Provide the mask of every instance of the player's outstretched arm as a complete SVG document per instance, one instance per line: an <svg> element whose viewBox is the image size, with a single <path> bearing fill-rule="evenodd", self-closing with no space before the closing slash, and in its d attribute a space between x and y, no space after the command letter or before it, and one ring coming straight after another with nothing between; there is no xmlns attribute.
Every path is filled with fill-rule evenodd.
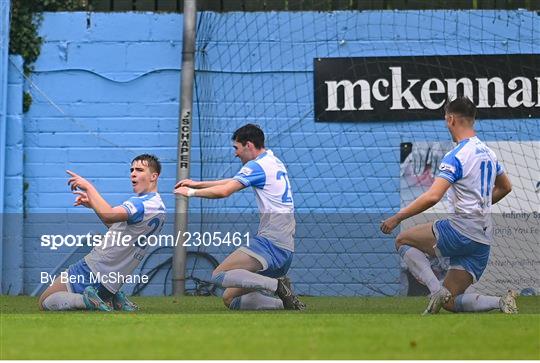
<svg viewBox="0 0 540 363"><path fill-rule="evenodd" d="M391 217L382 222L380 228L383 233L388 234L404 220L413 216L419 214L437 204L442 198L451 185L449 181L440 177L436 177L434 182L430 189L421 195L407 206Z"/></svg>
<svg viewBox="0 0 540 363"><path fill-rule="evenodd" d="M128 220L128 214L124 207L120 206L115 207L111 207L92 184L88 180L69 170L65 171L71 176L68 182L68 184L73 192L78 195L75 202L75 205L83 205L93 209L98 216L102 221L102 222L108 226L115 223ZM84 193L78 193L82 191Z"/></svg>
<svg viewBox="0 0 540 363"><path fill-rule="evenodd" d="M175 194L184 196L191 197L195 196L204 198L213 199L225 198L238 191L246 187L243 184L236 180L232 179L228 179L226 183L220 184L205 188L201 189L195 189L184 186L180 186L174 189Z"/></svg>
<svg viewBox="0 0 540 363"><path fill-rule="evenodd" d="M492 194L492 204L495 204L505 197L506 195L510 193L512 189L512 185L510 180L506 174L502 173L496 177Z"/></svg>
<svg viewBox="0 0 540 363"><path fill-rule="evenodd" d="M225 184L232 180L233 179L225 179L210 181L196 181L189 179L185 179L176 183L175 187L173 188L175 189L182 186L195 189L202 189Z"/></svg>

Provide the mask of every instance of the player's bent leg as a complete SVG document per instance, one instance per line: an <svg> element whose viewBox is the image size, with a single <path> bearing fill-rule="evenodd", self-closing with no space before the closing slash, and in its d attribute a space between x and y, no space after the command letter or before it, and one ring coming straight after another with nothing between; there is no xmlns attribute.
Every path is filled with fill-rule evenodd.
<svg viewBox="0 0 540 363"><path fill-rule="evenodd" d="M435 252L434 247L436 244L436 240L435 235L433 232L433 222L415 226L404 231L400 232L396 238L396 249L399 251L400 246L406 245L417 249L431 256L435 256Z"/></svg>
<svg viewBox="0 0 540 363"><path fill-rule="evenodd" d="M460 268L451 268L448 272L444 280L442 289L431 297L427 308L424 314L437 313L441 307L448 311L457 312L458 310L456 303L456 299L463 294L466 289L473 283L473 277L470 272Z"/></svg>
<svg viewBox="0 0 540 363"><path fill-rule="evenodd" d="M274 297L270 296L264 294L259 291L255 291L237 297L233 299L229 307L230 309L247 310L284 310L284 305L283 301L279 298Z"/></svg>
<svg viewBox="0 0 540 363"><path fill-rule="evenodd" d="M54 311L77 310L89 309L89 306L86 301L84 296L82 294L70 292L66 284L62 283L58 278L54 283L45 290L39 299L39 303L40 309Z"/></svg>
<svg viewBox="0 0 540 363"><path fill-rule="evenodd" d="M226 288L222 296L223 302L226 307L235 310L240 310L237 308L235 308L234 304L232 304L233 300L244 295L254 291L256 291L251 289L235 288ZM230 306L233 305L233 307Z"/></svg>
<svg viewBox="0 0 540 363"><path fill-rule="evenodd" d="M463 269L459 269L451 268L448 272L444 280L443 284L446 289L451 293L451 297L448 301L443 304L443 308L448 311L456 312L459 311L456 307L456 298L462 295L465 291L473 282L473 276L467 271Z"/></svg>
<svg viewBox="0 0 540 363"><path fill-rule="evenodd" d="M487 265L490 251L489 245L481 244L449 230L447 235L455 235L452 239L438 245L439 251L444 255L449 255L451 267L443 284L451 291L453 298L444 306L446 310L457 312L483 312L493 310L499 310L506 313L517 313L518 311L515 299L515 293L510 291L502 297L496 296L488 296L475 293L466 293L465 291L469 286L480 278Z"/></svg>
<svg viewBox="0 0 540 363"><path fill-rule="evenodd" d="M223 287L228 288L239 288L261 290L267 290L273 292L277 291L278 283L277 279L263 276L255 272L263 269L263 265L259 260L240 250L236 250L223 261L214 271L212 275L213 282L218 284Z"/></svg>
<svg viewBox="0 0 540 363"><path fill-rule="evenodd" d="M473 283L473 278L470 272L464 270L452 269L451 268L443 284L452 292L452 298L443 306L446 310L454 312L485 312L493 310L499 310L504 313L511 314L519 313L515 299L516 297L516 292L509 291L501 297L497 296L489 296L476 293L465 293L466 289Z"/></svg>
<svg viewBox="0 0 540 363"><path fill-rule="evenodd" d="M260 261L249 255L241 250L236 250L228 256L225 259L222 263L217 266L213 273L214 275L221 272L224 272L235 269L243 269L247 270L251 272L255 272L260 271L263 267Z"/></svg>
<svg viewBox="0 0 540 363"><path fill-rule="evenodd" d="M233 288L227 288L223 295L223 302L230 310L280 310L284 309L283 302L278 298L272 297L251 289Z"/></svg>
<svg viewBox="0 0 540 363"><path fill-rule="evenodd" d="M42 294L39 299L39 305L42 310L60 311L69 310L97 310L108 311L112 310L99 296L97 290L92 286L86 286L82 284L71 285L71 288L59 279L55 279L52 285L47 288ZM70 276L78 274L75 268L76 264L69 267L67 272Z"/></svg>
<svg viewBox="0 0 540 363"><path fill-rule="evenodd" d="M477 293L466 293L456 296L453 300L453 305L444 308L448 310L456 312L485 312L494 310L498 310L507 314L518 314L518 309L515 298L517 294L513 291L509 291L501 297L499 296L493 296L481 295Z"/></svg>
<svg viewBox="0 0 540 363"><path fill-rule="evenodd" d="M441 284L431 268L431 264L425 254L435 256L434 246L436 245L436 239L432 229L434 223L428 223L413 227L400 233L396 239L396 247L404 262L413 276L421 283L428 287L432 296L441 290ZM435 309L427 309L430 310L437 310L436 306L439 305L440 310L439 298L435 296L435 301L429 303L432 305L435 303Z"/></svg>
<svg viewBox="0 0 540 363"><path fill-rule="evenodd" d="M262 294L242 294L248 296L242 297L228 303L226 294L224 303L228 306L250 309L256 308L275 309L283 307L289 310L305 310L305 305L300 302L286 283L285 279L276 277L285 275L292 260L292 252L278 248L268 240L262 237L251 239L249 248L240 248L227 257L214 271L212 279L214 283L226 288L236 288L256 290L264 290L276 294L282 302L281 304L273 297ZM229 294L239 290L229 290Z"/></svg>
<svg viewBox="0 0 540 363"><path fill-rule="evenodd" d="M47 287L47 289L43 292L39 298L38 302L40 310L48 310L48 308L44 305L44 301L50 296L58 292L67 292L69 291L66 285L60 282L60 279L55 279L53 283Z"/></svg>

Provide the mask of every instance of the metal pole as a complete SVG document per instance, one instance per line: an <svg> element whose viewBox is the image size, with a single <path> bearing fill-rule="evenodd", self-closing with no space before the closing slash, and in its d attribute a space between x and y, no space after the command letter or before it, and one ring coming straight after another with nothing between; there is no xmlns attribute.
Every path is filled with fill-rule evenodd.
<svg viewBox="0 0 540 363"><path fill-rule="evenodd" d="M196 27L196 0L184 0L183 23L182 67L181 72L181 104L178 135L178 147L177 180L189 178L192 119L193 92L194 78L194 62ZM188 209L188 199L177 195L175 205L175 236L180 236L178 245L174 248L173 261L173 273L172 278L173 296L183 295L185 291L186 249L183 245L184 240L183 236L183 232L187 231L188 223L187 215Z"/></svg>
<svg viewBox="0 0 540 363"><path fill-rule="evenodd" d="M7 115L7 96L9 52L8 51L9 47L10 1L0 0L0 243L0 293L3 292L2 284L3 278L3 248L4 244L3 235L4 205L5 173L6 151Z"/></svg>

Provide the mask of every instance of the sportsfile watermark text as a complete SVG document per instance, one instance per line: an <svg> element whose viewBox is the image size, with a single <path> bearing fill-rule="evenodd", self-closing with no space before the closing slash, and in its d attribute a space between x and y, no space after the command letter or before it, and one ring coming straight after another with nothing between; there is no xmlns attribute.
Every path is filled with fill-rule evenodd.
<svg viewBox="0 0 540 363"><path fill-rule="evenodd" d="M135 244L141 248L161 246L171 247L182 246L186 247L213 246L217 247L222 246L232 246L236 247L245 246L249 246L250 236L250 232L222 232L218 231L214 232L183 232L179 231L176 235L171 235L163 234L146 236L142 235L135 237L131 235L120 232L113 232L109 231L102 235L89 233L82 235L66 234L68 235L54 234L45 234L40 237L41 246L52 250L56 250L62 246L69 247L79 247L88 246L93 247L104 248L115 246L127 247Z"/></svg>

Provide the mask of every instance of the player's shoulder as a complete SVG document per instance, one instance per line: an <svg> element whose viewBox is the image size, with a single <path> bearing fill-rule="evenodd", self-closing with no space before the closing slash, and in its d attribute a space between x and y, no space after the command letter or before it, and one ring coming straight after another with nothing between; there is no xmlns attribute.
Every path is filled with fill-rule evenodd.
<svg viewBox="0 0 540 363"><path fill-rule="evenodd" d="M474 155L476 155L489 154L491 158L496 158L496 153L488 146L482 141L476 137L475 136L474 141L470 147L471 151L471 155L474 148Z"/></svg>
<svg viewBox="0 0 540 363"><path fill-rule="evenodd" d="M264 170L261 164L255 159L256 160L252 160L248 161L245 165L243 165L239 172L239 174L243 174L245 176L249 176L255 173L259 173L264 172Z"/></svg>
<svg viewBox="0 0 540 363"><path fill-rule="evenodd" d="M464 152L462 151L465 146L467 142L467 140L463 140L463 141L459 143L452 149L445 154L443 158L443 161L448 162L452 161L456 161L460 159L457 155L461 156Z"/></svg>
<svg viewBox="0 0 540 363"><path fill-rule="evenodd" d="M273 151L269 149L268 149L256 159L254 160L258 161L262 168L265 169L271 170L276 169L283 169L285 168L284 164L278 157L274 155Z"/></svg>
<svg viewBox="0 0 540 363"><path fill-rule="evenodd" d="M463 162L467 161L470 157L475 155L476 147L480 141L477 137L472 137L467 139L460 141L453 149L446 153L444 158L449 159L455 159L463 163Z"/></svg>
<svg viewBox="0 0 540 363"><path fill-rule="evenodd" d="M136 200L141 202L145 202L154 199L161 199L161 198L157 192L148 192L150 193L145 193L134 195L129 198L131 200Z"/></svg>
<svg viewBox="0 0 540 363"><path fill-rule="evenodd" d="M139 205L146 210L152 210L165 211L165 207L163 202L159 193L155 192L152 192L133 196L127 200L133 204Z"/></svg>
<svg viewBox="0 0 540 363"><path fill-rule="evenodd" d="M478 137L474 136L467 140L463 147L455 154L462 162L473 161L479 158L484 159L486 155L491 159L496 160L496 156L493 150L492 150L482 141Z"/></svg>
<svg viewBox="0 0 540 363"><path fill-rule="evenodd" d="M278 171L284 169L284 164L276 157L274 155L272 151L267 149L266 151L253 160L248 161L240 170L239 173L240 174L247 177L251 175L267 175L275 173L277 169Z"/></svg>

